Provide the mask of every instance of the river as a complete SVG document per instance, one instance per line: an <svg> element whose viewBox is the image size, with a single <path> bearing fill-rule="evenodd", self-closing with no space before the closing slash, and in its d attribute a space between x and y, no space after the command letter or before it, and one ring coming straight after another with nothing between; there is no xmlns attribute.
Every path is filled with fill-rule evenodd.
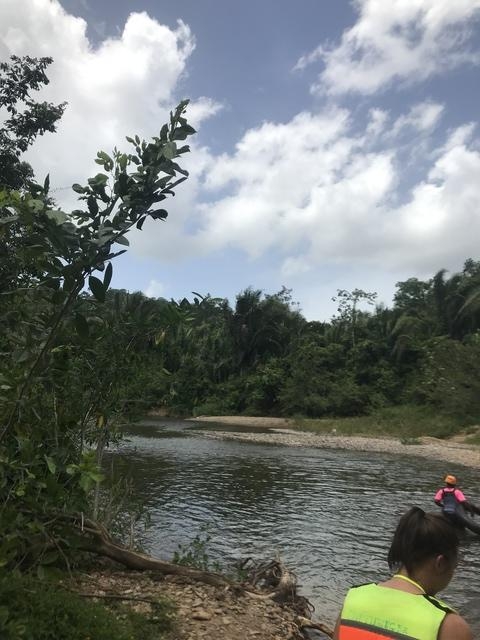
<svg viewBox="0 0 480 640"><path fill-rule="evenodd" d="M235 558L270 559L278 552L285 563L297 573L303 594L314 604L317 617L332 625L339 610L344 593L350 585L385 579L388 573L385 557L392 532L399 517L409 506L416 505L426 509L435 509L432 498L446 472L458 474L467 495L480 497L480 478L477 471L464 467L453 468L444 462L409 456L395 456L377 453L290 447L205 439L196 433L207 425L177 420L155 419L130 427L127 442L123 442L113 456L118 471L131 477L133 490L132 501L143 504L151 522L144 535L144 544L150 553L169 560L180 544L187 545L206 527L210 539L206 550L210 559L224 565ZM480 633L480 539L471 536L463 543L461 561L453 580L442 596L466 617L476 633Z"/></svg>

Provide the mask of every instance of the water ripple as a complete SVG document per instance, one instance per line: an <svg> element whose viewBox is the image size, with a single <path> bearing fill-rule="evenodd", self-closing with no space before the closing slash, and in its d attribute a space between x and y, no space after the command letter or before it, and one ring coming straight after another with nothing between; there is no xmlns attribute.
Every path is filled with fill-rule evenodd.
<svg viewBox="0 0 480 640"><path fill-rule="evenodd" d="M315 605L318 615L332 623L339 610L344 592L351 585L384 578L387 574L386 555L392 531L400 514L413 504L429 509L433 509L432 496L446 470L444 463L411 457L394 457L387 454L283 447L240 442L200 439L189 434L190 423L153 421L134 430L129 440L115 455L116 464L132 477L137 501L143 499L152 519L146 537L150 552L170 558L178 544L187 544L207 525L211 537L208 552L211 559L221 562L240 557L269 558L277 552L297 572L304 593ZM451 584L443 595L465 614L476 631L480 631L478 593L480 589L480 547L476 538L469 538L464 545L463 559ZM480 496L480 482L475 470L455 468L469 494Z"/></svg>

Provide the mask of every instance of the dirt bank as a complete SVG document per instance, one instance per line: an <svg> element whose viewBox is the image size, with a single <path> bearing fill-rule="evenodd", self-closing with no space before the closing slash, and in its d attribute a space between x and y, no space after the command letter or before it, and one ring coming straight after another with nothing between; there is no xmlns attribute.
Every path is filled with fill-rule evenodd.
<svg viewBox="0 0 480 640"><path fill-rule="evenodd" d="M378 438L363 436L349 436L329 434L317 434L292 429L293 421L281 418L221 416L202 416L194 420L200 421L255 428L269 429L269 433L241 433L214 431L202 431L200 436L215 439L226 439L296 447L301 446L320 448L329 448L349 450L380 452L405 455L414 455L430 459L443 460L447 463L455 465L459 464L476 468L480 468L480 446L473 445L451 440L441 440L429 437L420 438L417 444L404 444L398 439L386 437Z"/></svg>
<svg viewBox="0 0 480 640"><path fill-rule="evenodd" d="M176 611L174 618L174 627L168 636L168 640L296 640L303 638L296 623L296 615L291 610L280 606L269 600L255 599L249 596L234 593L230 590L197 583L193 584L185 582L178 578L157 576L152 574L114 570L85 573L75 578L74 589L82 594L97 595L102 603L113 601L115 596L120 596L122 602L148 616L152 611L152 606L148 601L154 601L159 598L165 598L174 604ZM326 637L318 633L317 638Z"/></svg>

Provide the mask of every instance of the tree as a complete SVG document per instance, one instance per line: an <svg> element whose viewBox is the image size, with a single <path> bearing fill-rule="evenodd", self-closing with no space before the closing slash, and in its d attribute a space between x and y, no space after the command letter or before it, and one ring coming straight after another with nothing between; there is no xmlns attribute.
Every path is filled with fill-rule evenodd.
<svg viewBox="0 0 480 640"><path fill-rule="evenodd" d="M410 278L405 281L396 283L397 290L394 296L394 308L402 313L415 314L423 314L429 307L431 303L431 282L425 282L415 278Z"/></svg>
<svg viewBox="0 0 480 640"><path fill-rule="evenodd" d="M67 103L56 104L36 101L31 97L31 92L37 91L50 83L45 71L52 61L49 57L38 58L12 56L9 62L0 63L0 114L4 122L0 128L0 186L21 189L27 187L33 176L33 170L29 164L21 161L21 156L35 140L37 136L42 135L46 132L54 132L58 121L62 116Z"/></svg>
<svg viewBox="0 0 480 640"><path fill-rule="evenodd" d="M336 321L349 327L352 346L355 347L359 311L358 306L360 302L364 302L369 305L373 305L377 296L377 292L366 292L360 289L355 289L351 291L343 290L339 289L336 296L331 299L335 302L338 302L338 315Z"/></svg>
<svg viewBox="0 0 480 640"><path fill-rule="evenodd" d="M164 220L169 214L159 206L189 174L174 161L189 150L188 145L176 146L195 132L184 116L188 102L184 100L170 116L170 120L149 143L137 137L127 139L133 147L133 153L123 153L116 149L111 156L100 150L95 161L105 170L89 179L86 185L72 185L84 207L68 213L54 207L50 199L48 177L42 186L31 182L28 191L0 190L0 249L6 238L17 250L12 253L13 267L4 293L0 328L2 355L0 365L0 465L3 481L0 487L3 535L0 544L0 566L40 562L47 547L71 536L71 512L89 510L91 491L100 478L97 462L90 452L82 452L82 435L86 429L83 416L88 415L92 436L91 444L101 448L105 438L106 411L113 411L107 391L115 371L100 377L87 373L80 378L71 375L70 355L74 356L76 371L80 373L82 357L85 365L92 352L101 360L102 352L95 352L97 333L93 328L97 315L86 313L86 302L81 292L87 285L98 304L105 301L113 274L112 259L126 251L128 233L134 226L140 230L147 219ZM69 395L79 394L79 388L89 400L78 412L59 411L58 400L60 391L67 402ZM116 342L111 333L119 329L107 322L104 326L111 348L116 349ZM35 274L29 278L16 277L32 262L35 266ZM73 339L70 329L74 327L78 340Z"/></svg>
<svg viewBox="0 0 480 640"><path fill-rule="evenodd" d="M478 422L480 415L480 341L479 336L475 335L465 344L459 341L444 337L432 340L425 348L425 356L415 380L415 384L412 393L416 400L423 404L429 404L442 414L451 415L460 420L470 420L474 423Z"/></svg>

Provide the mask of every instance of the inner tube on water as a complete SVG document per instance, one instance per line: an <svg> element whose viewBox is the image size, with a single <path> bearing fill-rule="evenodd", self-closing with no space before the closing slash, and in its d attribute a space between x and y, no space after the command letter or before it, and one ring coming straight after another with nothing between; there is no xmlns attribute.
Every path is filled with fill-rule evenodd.
<svg viewBox="0 0 480 640"><path fill-rule="evenodd" d="M480 536L480 521L476 522L471 515L467 513L463 507L457 507L456 513L449 517L451 518L456 525L467 529L476 534Z"/></svg>

